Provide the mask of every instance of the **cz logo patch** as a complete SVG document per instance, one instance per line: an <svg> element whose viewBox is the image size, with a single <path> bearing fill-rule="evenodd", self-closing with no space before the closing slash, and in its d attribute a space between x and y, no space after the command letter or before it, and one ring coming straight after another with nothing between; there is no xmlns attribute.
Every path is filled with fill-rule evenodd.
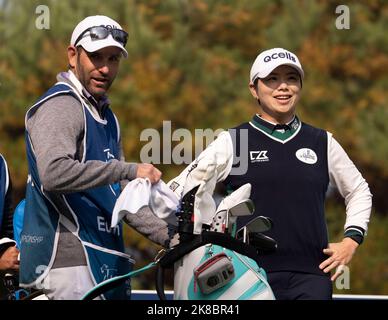
<svg viewBox="0 0 388 320"><path fill-rule="evenodd" d="M250 157L251 163L258 162L264 162L269 161L269 159L267 155L268 150L265 150L261 151L250 151Z"/></svg>

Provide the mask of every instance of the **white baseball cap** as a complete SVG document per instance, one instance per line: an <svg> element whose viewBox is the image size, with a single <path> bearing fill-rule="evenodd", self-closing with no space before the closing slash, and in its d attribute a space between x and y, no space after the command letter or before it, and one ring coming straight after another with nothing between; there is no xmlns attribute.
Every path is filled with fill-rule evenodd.
<svg viewBox="0 0 388 320"><path fill-rule="evenodd" d="M99 26L103 26L107 27L111 29L116 29L123 30L121 26L117 22L110 18L106 16L98 15L87 17L80 22L78 24L73 31L71 38L70 45L75 46L81 46L88 52L94 52L106 47L113 46L120 48L124 57L127 58L128 54L122 43L114 39L111 33L104 39L92 39L89 33L87 31L83 36L82 34L88 29L92 27ZM82 35L81 39L78 38ZM77 39L79 41L76 43Z"/></svg>
<svg viewBox="0 0 388 320"><path fill-rule="evenodd" d="M264 78L268 76L273 70L279 66L284 65L288 65L296 69L300 75L302 80L304 77L304 72L297 56L291 52L285 49L281 48L274 48L262 52L258 55L253 64L250 71L250 80L253 84L255 80L259 78Z"/></svg>

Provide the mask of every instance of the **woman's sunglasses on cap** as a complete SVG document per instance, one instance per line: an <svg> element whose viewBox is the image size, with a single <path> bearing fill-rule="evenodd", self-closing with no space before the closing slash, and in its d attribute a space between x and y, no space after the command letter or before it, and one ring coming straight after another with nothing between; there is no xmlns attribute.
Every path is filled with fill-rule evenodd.
<svg viewBox="0 0 388 320"><path fill-rule="evenodd" d="M84 37L85 33L89 32L89 34L92 40L101 40L106 38L111 34L113 38L114 39L125 47L128 37L128 33L123 30L102 26L95 26L89 28L82 32L75 42L74 46L76 46L79 41Z"/></svg>

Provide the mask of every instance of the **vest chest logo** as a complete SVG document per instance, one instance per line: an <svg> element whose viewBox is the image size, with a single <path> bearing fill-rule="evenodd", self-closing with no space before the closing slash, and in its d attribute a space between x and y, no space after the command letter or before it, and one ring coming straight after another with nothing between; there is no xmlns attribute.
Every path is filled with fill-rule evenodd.
<svg viewBox="0 0 388 320"><path fill-rule="evenodd" d="M267 155L268 150L265 150L261 151L250 151L250 157L251 163L260 162L265 162L269 161L269 159Z"/></svg>
<svg viewBox="0 0 388 320"><path fill-rule="evenodd" d="M106 162L109 162L110 160L115 158L115 156L111 153L109 147L108 149L104 149L103 152L105 153L106 157Z"/></svg>
<svg viewBox="0 0 388 320"><path fill-rule="evenodd" d="M318 158L316 154L312 149L306 148L302 148L298 150L297 149L295 156L296 154L297 159L305 163L310 164L314 164L317 162Z"/></svg>

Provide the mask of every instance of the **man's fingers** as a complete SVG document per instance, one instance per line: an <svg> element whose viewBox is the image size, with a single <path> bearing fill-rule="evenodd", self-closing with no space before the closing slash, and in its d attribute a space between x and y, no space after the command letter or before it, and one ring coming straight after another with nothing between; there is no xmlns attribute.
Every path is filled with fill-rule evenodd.
<svg viewBox="0 0 388 320"><path fill-rule="evenodd" d="M156 181L157 183L160 179L162 175L162 172L156 168L155 169Z"/></svg>
<svg viewBox="0 0 388 320"><path fill-rule="evenodd" d="M152 178L150 180L151 184L153 184L157 183L160 179L162 175L161 171L156 168L152 168L154 169L152 173Z"/></svg>
<svg viewBox="0 0 388 320"><path fill-rule="evenodd" d="M152 184L153 184L157 183L160 179L162 175L161 171L159 170L151 164L138 164L137 177L140 178L148 178Z"/></svg>

